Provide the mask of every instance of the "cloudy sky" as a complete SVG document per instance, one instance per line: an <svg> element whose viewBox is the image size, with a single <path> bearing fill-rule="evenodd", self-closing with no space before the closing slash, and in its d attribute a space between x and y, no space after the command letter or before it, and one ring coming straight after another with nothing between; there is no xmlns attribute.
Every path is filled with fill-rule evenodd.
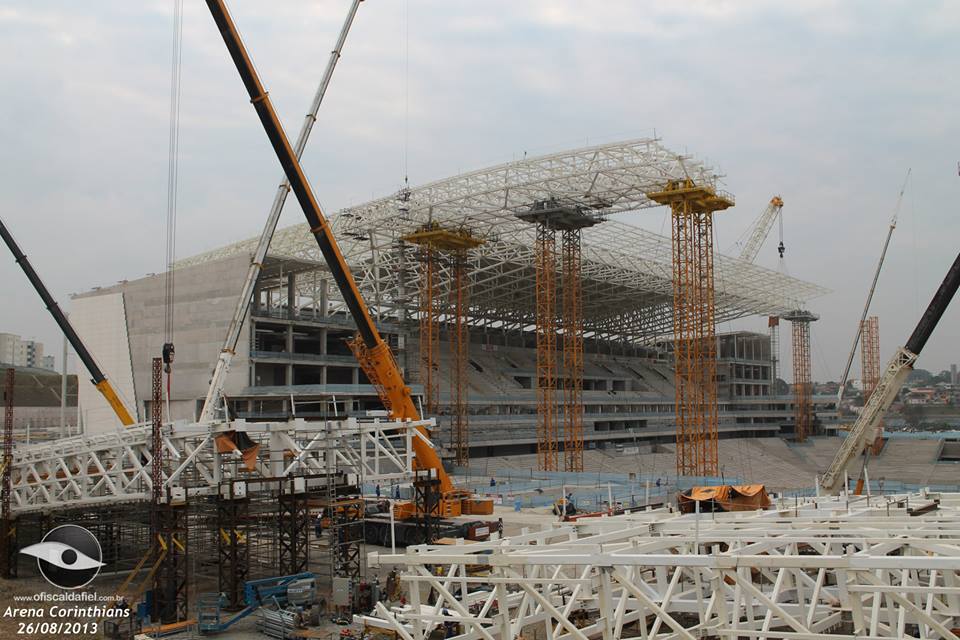
<svg viewBox="0 0 960 640"><path fill-rule="evenodd" d="M681 2L524 0L367 0L362 4L305 156L305 167L325 208L332 210L392 192L402 183L406 164L413 185L530 154L657 133L668 147L710 160L722 170L739 206L717 217L718 246L729 248L775 193L785 198L786 271L834 291L809 305L823 317L813 328L814 378L838 378L906 168L913 170L874 305L880 324L883 361L904 341L960 246L958 147L960 3L924 1L692 1ZM0 106L0 210L57 298L69 306L69 294L164 269L168 111L173 0L146 2L49 0L38 3L4 0L0 4ZM184 20L178 256L186 256L258 233L277 184L279 168L203 2L187 0ZM349 3L345 0L233 0L230 7L289 133L297 132ZM0 329L44 341L59 356L60 335L12 260L0 259ZM937 371L960 359L960 301L947 313L918 365ZM757 262L777 269L776 238L770 237ZM638 223L658 232L664 223L661 209L637 216ZM298 223L302 216L292 200L280 224ZM735 326L762 329L759 318Z"/></svg>

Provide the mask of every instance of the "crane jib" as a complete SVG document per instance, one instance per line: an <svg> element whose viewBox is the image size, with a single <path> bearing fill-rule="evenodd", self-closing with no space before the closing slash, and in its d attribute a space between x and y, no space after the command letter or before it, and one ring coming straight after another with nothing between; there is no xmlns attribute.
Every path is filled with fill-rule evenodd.
<svg viewBox="0 0 960 640"><path fill-rule="evenodd" d="M910 337L905 346L913 354L919 355L960 286L960 255L959 253Z"/></svg>

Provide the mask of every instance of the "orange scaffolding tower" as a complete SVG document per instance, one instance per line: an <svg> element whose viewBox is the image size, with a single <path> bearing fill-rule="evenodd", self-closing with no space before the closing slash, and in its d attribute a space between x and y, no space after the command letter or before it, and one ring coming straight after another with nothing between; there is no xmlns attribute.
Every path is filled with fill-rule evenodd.
<svg viewBox="0 0 960 640"><path fill-rule="evenodd" d="M691 178L669 181L662 190L646 194L652 201L671 206L672 230L673 303L673 324L675 364L676 462L677 474L683 476L717 476L719 472L718 451L718 412L716 378L716 347L713 236L713 213L733 206L733 197L707 185L697 185Z"/></svg>
<svg viewBox="0 0 960 640"><path fill-rule="evenodd" d="M861 374L863 390L863 400L865 405L879 382L880 375L879 321L877 316L872 316L861 322ZM877 425L876 435L872 438L868 438L873 454L879 454L883 443L883 421Z"/></svg>
<svg viewBox="0 0 960 640"><path fill-rule="evenodd" d="M450 382L451 386L450 411L451 419L451 440L456 465L467 466L469 462L469 426L467 398L467 366L469 347L469 332L467 314L469 307L469 283L467 273L467 255L465 249L458 249L453 254L453 265L452 284L450 292L450 336L452 361Z"/></svg>
<svg viewBox="0 0 960 640"><path fill-rule="evenodd" d="M581 247L582 229L595 225L601 221L579 206L562 204L552 199L535 203L531 209L518 213L517 218L536 224L535 259L536 287L537 387L538 411L538 467L543 470L559 470L561 431L558 425L560 413L556 400L557 381L562 380L563 402L562 438L564 455L564 470L583 471L583 327L581 261ZM557 309L557 261L556 233L559 229L561 234L562 306ZM563 332L563 376L557 374L557 334L561 328Z"/></svg>
<svg viewBox="0 0 960 640"><path fill-rule="evenodd" d="M418 315L419 319L418 349L419 353L419 378L424 390L424 410L427 415L434 415L438 412L439 402L439 384L437 372L439 349L439 328L438 273L437 253L430 243L420 245L418 258L421 263L420 282L418 294L419 311Z"/></svg>
<svg viewBox="0 0 960 640"><path fill-rule="evenodd" d="M538 465L541 470L553 471L559 469L557 411L555 395L557 377L556 352L557 325L556 320L556 233L554 228L547 223L539 223L536 228L535 262L536 266L536 328L538 444Z"/></svg>
<svg viewBox="0 0 960 640"><path fill-rule="evenodd" d="M418 247L422 264L419 291L419 330L420 380L424 387L425 413L436 414L439 408L439 347L441 304L441 273L444 266L450 266L449 303L446 315L449 327L451 360L450 375L450 403L451 447L454 453L456 464L465 466L469 460L469 424L467 374L466 368L469 351L469 329L468 320L470 285L468 252L484 242L464 229L446 229L432 221L402 239Z"/></svg>
<svg viewBox="0 0 960 640"><path fill-rule="evenodd" d="M583 471L583 416L584 410L582 398L584 361L583 354L583 324L581 268L581 245L582 231L579 227L562 230L562 263L563 301L562 318L563 340L563 401L564 471Z"/></svg>
<svg viewBox="0 0 960 640"><path fill-rule="evenodd" d="M795 310L781 317L791 322L792 328L792 343L794 410L795 421L794 436L796 442L804 442L808 435L812 435L813 429L812 385L810 347L810 324L818 319L817 315L805 310Z"/></svg>

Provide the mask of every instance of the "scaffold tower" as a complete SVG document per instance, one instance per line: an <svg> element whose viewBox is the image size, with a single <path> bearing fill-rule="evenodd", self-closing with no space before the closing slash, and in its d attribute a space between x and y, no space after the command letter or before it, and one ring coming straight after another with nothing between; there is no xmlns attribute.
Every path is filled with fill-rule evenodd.
<svg viewBox="0 0 960 640"><path fill-rule="evenodd" d="M562 203L555 199L547 199L536 203L533 207L517 214L520 219L536 225L535 263L536 285L536 328L538 441L537 446L539 468L543 470L560 470L560 443L563 442L563 470L583 471L583 405L582 401L583 363L582 230L601 222L596 213L583 207ZM562 330L562 375L557 368L557 338ZM563 412L559 410L556 400L557 383L562 384ZM558 230L561 234L560 274L557 270L558 264L556 237ZM562 288L561 305L557 306L558 275Z"/></svg>
<svg viewBox="0 0 960 640"><path fill-rule="evenodd" d="M733 197L708 184L697 184L690 178L669 181L662 190L646 193L652 201L671 206L672 230L673 307L673 340L675 361L676 461L677 474L683 476L717 476L719 471L718 454L718 412L716 378L716 324L714 278L713 213L734 206Z"/></svg>
<svg viewBox="0 0 960 640"><path fill-rule="evenodd" d="M796 442L804 442L808 435L812 435L813 423L812 386L810 346L810 323L819 319L818 315L805 310L796 310L782 317L791 322L792 327L792 342L793 378L795 428L794 435Z"/></svg>
<svg viewBox="0 0 960 640"><path fill-rule="evenodd" d="M463 228L445 228L434 222L430 222L402 239L419 247L421 259L420 316L420 363L421 377L425 390L425 408L429 414L435 414L439 406L439 344L441 307L444 284L449 292L449 303L445 316L449 328L450 346L450 386L451 446L457 464L465 466L469 460L468 374L466 369L469 352L469 297L470 293L469 252L485 242ZM441 277L445 272L448 276L446 284Z"/></svg>
<svg viewBox="0 0 960 640"><path fill-rule="evenodd" d="M863 401L865 405L879 382L881 368L879 338L879 321L877 316L871 316L861 322L861 374L863 390ZM874 454L879 454L882 444L883 422L879 421L875 436L867 438L868 446L872 447Z"/></svg>
<svg viewBox="0 0 960 640"><path fill-rule="evenodd" d="M771 374L772 394L776 395L778 377L779 373L780 351L779 317L775 316L768 316L768 328L770 343Z"/></svg>

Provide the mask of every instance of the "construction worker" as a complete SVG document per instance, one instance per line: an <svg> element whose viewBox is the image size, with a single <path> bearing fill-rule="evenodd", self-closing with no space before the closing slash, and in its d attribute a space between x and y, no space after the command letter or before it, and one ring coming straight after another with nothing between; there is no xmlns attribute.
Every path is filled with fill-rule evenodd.
<svg viewBox="0 0 960 640"><path fill-rule="evenodd" d="M377 498L381 498L381 488L379 483L378 482L375 486L375 494Z"/></svg>
<svg viewBox="0 0 960 640"><path fill-rule="evenodd" d="M315 522L315 537L319 538L322 534L322 530L323 528L322 524L323 512L322 508L318 513Z"/></svg>

